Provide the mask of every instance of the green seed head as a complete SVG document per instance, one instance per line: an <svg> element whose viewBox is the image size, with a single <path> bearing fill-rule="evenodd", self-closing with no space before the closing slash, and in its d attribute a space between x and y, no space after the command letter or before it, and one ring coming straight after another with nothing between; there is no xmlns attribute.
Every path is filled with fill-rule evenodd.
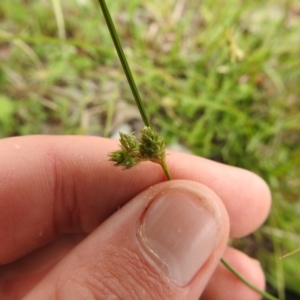
<svg viewBox="0 0 300 300"><path fill-rule="evenodd" d="M141 131L141 137L138 141L135 136L131 134L120 133L120 137L121 149L113 152L109 154L110 160L114 162L114 165L118 166L122 166L125 170L133 167L142 161L151 161L163 165L165 161L165 146L164 142L157 132L150 128L145 126Z"/></svg>
<svg viewBox="0 0 300 300"><path fill-rule="evenodd" d="M141 132L141 136L139 146L139 151L142 158L161 164L165 157L165 145L163 140L159 135L159 134L149 127L145 126L142 130Z"/></svg>
<svg viewBox="0 0 300 300"><path fill-rule="evenodd" d="M123 146L125 151L129 152L133 152L133 153L138 151L139 144L136 138L133 134L127 134L120 132L120 141L122 146Z"/></svg>
<svg viewBox="0 0 300 300"><path fill-rule="evenodd" d="M129 169L135 166L140 162L136 156L131 153L129 153L122 147L121 149L110 153L109 155L110 161L114 162L114 165L117 166L122 166L124 170L125 169Z"/></svg>

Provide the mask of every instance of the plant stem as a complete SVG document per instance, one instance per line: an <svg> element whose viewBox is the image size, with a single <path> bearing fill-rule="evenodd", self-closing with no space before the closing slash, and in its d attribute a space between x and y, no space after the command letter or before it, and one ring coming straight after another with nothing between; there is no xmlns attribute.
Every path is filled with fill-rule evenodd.
<svg viewBox="0 0 300 300"><path fill-rule="evenodd" d="M290 252L279 257L279 259L283 259L300 251L300 248L298 248Z"/></svg>
<svg viewBox="0 0 300 300"><path fill-rule="evenodd" d="M221 258L221 261L226 268L230 271L246 285L255 291L266 299L271 300L279 300L279 299L266 292L259 289L255 286L252 284L236 270L223 258Z"/></svg>
<svg viewBox="0 0 300 300"><path fill-rule="evenodd" d="M64 18L62 8L61 1L59 0L52 0L52 3L55 16L58 30L58 35L61 40L65 40L66 38L66 31Z"/></svg>
<svg viewBox="0 0 300 300"><path fill-rule="evenodd" d="M166 163L165 159L164 159L161 165L162 168L168 180L172 180L171 176Z"/></svg>
<svg viewBox="0 0 300 300"><path fill-rule="evenodd" d="M146 127L151 127L149 119L147 115L144 107L139 93L134 80L129 66L122 47L117 33L109 12L109 11L105 2L105 0L98 0L102 10L105 19L112 38L121 63L129 84L139 110L144 123Z"/></svg>

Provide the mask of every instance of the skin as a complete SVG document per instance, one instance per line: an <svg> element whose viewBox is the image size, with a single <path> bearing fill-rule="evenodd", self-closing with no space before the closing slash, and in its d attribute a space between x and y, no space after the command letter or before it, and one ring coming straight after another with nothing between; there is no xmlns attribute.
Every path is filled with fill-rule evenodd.
<svg viewBox="0 0 300 300"><path fill-rule="evenodd" d="M264 276L259 264L241 252L226 246L227 239L241 237L255 231L265 220L270 210L271 198L269 188L263 180L251 172L182 153L168 152L167 163L173 179L182 179L203 185L212 191L222 207L224 228L223 236L214 254L186 287L179 287L164 278L161 273L142 256L139 249L133 246L135 219L142 213L142 204L139 194L147 195L153 185L155 190L163 190L167 184L177 185L177 181L166 183L166 178L160 167L152 163L143 163L132 169L126 171L112 166L107 157L108 153L118 149L118 142L95 137L53 136L27 136L0 140L0 299L20 299L26 295L25 299L111 299L178 299L198 299L201 294L201 299L246 299L253 300L261 298L237 279L219 263L221 255L254 284L259 288L264 289ZM117 211L126 204L125 213ZM129 272L126 267L132 264Z"/></svg>

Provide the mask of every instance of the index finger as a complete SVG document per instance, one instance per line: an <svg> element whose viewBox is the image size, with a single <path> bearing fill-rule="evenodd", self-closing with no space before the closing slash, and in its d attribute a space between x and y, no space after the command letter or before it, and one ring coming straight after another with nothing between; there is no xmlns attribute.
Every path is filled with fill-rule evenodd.
<svg viewBox="0 0 300 300"><path fill-rule="evenodd" d="M113 166L108 160L108 153L119 148L116 141L96 137L56 136L28 136L4 139L0 141L0 239L2 243L0 250L0 263L7 263L49 242L62 234L70 232L90 232L119 208L139 193L152 185L167 180L159 165L151 163L144 163L130 170L124 171ZM241 236L250 232L262 223L266 217L270 206L270 195L268 187L259 177L248 171L224 165L191 155L172 152L167 158L170 171L174 179L185 179L197 181L204 184L213 190L223 201L230 217L232 237Z"/></svg>

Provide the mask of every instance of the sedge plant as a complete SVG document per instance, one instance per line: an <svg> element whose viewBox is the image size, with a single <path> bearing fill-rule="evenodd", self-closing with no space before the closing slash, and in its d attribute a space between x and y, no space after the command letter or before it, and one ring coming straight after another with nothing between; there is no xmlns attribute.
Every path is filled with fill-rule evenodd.
<svg viewBox="0 0 300 300"><path fill-rule="evenodd" d="M145 126L141 131L141 135L138 140L133 134L120 133L120 149L113 152L109 153L109 160L113 162L115 166L119 166L125 169L129 169L144 161L149 161L160 164L168 180L172 179L166 163L166 156L165 143L162 137L152 127L142 101L133 77L128 63L122 47L112 19L106 4L105 0L98 0L113 41L114 45L119 57L122 66L135 100ZM221 261L223 265L246 285L268 300L277 300L279 299L266 292L259 289L251 283L229 264L226 260L222 258Z"/></svg>

